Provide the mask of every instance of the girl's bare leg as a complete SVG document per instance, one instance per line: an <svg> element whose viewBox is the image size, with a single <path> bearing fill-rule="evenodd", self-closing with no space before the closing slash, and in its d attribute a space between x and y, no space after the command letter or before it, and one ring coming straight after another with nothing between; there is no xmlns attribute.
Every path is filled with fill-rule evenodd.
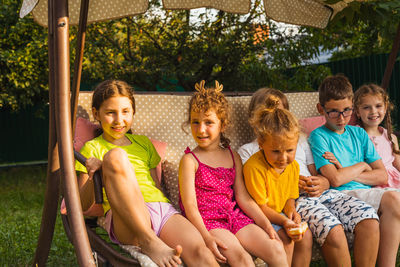
<svg viewBox="0 0 400 267"><path fill-rule="evenodd" d="M171 247L175 247L180 244L183 247L182 258L184 262L187 266L205 266L203 267L212 266L217 267L219 265L211 251L208 249L202 237L196 228L185 218L178 214L174 214L176 215L171 216L161 230L160 237L165 243Z"/></svg>
<svg viewBox="0 0 400 267"><path fill-rule="evenodd" d="M325 260L328 266L335 267L351 267L351 259L349 250L346 236L343 229L342 225L337 225L331 229L324 243L321 248L322 248L322 252Z"/></svg>
<svg viewBox="0 0 400 267"><path fill-rule="evenodd" d="M287 262L287 256L282 242L276 239L271 239L268 235L263 229L258 226L254 224L249 224L237 232L236 236L245 249L253 255L258 257L265 261L270 267L283 266L289 266ZM288 249L290 253L294 252L293 251L293 245L291 240L288 245ZM289 255L291 259L292 254Z"/></svg>
<svg viewBox="0 0 400 267"><path fill-rule="evenodd" d="M302 239L302 240L299 241L294 243L294 249L292 262L292 266L294 267L309 266L311 261L312 251L312 244L313 240L311 231L307 230L304 235Z"/></svg>
<svg viewBox="0 0 400 267"><path fill-rule="evenodd" d="M355 266L369 266L374 267L378 256L379 240L379 224L377 220L373 219L367 219L359 222L354 230L354 243L353 247L354 259Z"/></svg>
<svg viewBox="0 0 400 267"><path fill-rule="evenodd" d="M389 191L384 193L379 207L378 214L380 217L380 237L378 258L377 265L380 266L395 266L396 262L396 256L399 248L400 236L400 208L399 210L400 202L400 191Z"/></svg>
<svg viewBox="0 0 400 267"><path fill-rule="evenodd" d="M227 249L220 249L221 254L227 258L227 262L231 267L235 267L235 266L239 267L248 266L248 267L255 266L253 260L251 256L243 247L239 241L236 236L229 231L225 229L213 229L209 231L212 235L217 237L226 245Z"/></svg>
<svg viewBox="0 0 400 267"><path fill-rule="evenodd" d="M116 236L122 244L139 245L143 253L147 255L159 266L176 266L181 263L180 256L182 248L177 244L174 250L168 246L160 239L156 235L151 226L150 216L146 206L135 176L134 168L129 161L125 151L119 148L111 149L104 157L102 169L103 175L103 182L113 214L113 229Z"/></svg>

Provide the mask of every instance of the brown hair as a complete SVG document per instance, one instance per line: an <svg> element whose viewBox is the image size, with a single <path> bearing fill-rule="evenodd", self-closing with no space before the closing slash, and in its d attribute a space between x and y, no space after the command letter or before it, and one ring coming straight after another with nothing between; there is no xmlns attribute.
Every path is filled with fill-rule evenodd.
<svg viewBox="0 0 400 267"><path fill-rule="evenodd" d="M135 104L134 91L126 82L118 80L106 80L97 85L93 93L92 100L92 108L99 110L103 102L112 97L117 96L121 96L128 97L131 101L134 114L136 110L135 108Z"/></svg>
<svg viewBox="0 0 400 267"><path fill-rule="evenodd" d="M350 82L347 77L342 74L338 74L333 76L329 76L325 78L319 87L318 92L319 90L319 103L323 106L330 100L341 100L347 98L351 100L353 99L353 88Z"/></svg>
<svg viewBox="0 0 400 267"><path fill-rule="evenodd" d="M256 110L253 115L250 119L250 123L258 140L262 142L266 141L266 136L292 137L293 135L298 138L300 131L299 123L297 119L289 110L285 109L278 108L280 102L278 96L270 95L266 100L264 105L260 105Z"/></svg>
<svg viewBox="0 0 400 267"><path fill-rule="evenodd" d="M392 144L392 149L395 154L400 154L399 150L395 149L394 143L392 139L392 135L393 131L392 126L391 112L394 108L394 105L390 101L389 96L386 91L386 90L379 86L375 84L367 84L360 86L354 94L354 108L357 109L359 108L362 102L362 98L368 95L379 96L381 97L383 101L386 108L386 114L384 119L382 123L387 130L388 137ZM357 118L357 121L360 126L364 127L362 120L359 118Z"/></svg>
<svg viewBox="0 0 400 267"><path fill-rule="evenodd" d="M206 112L210 110L214 110L221 123L221 129L227 129L230 123L230 115L231 107L227 100L222 92L223 86L216 81L216 87L204 88L205 81L204 80L199 83L195 87L197 91L193 94L189 101L188 114L188 120L183 125L189 125L191 121L191 112ZM222 132L220 134L221 144L224 148L229 147L230 141Z"/></svg>
<svg viewBox="0 0 400 267"><path fill-rule="evenodd" d="M270 95L273 95L279 98L280 103L282 103L283 107L288 110L289 110L289 104L287 99L284 93L283 93L279 90L272 88L260 88L253 94L249 104L248 111L249 119L252 115L259 105L264 104Z"/></svg>

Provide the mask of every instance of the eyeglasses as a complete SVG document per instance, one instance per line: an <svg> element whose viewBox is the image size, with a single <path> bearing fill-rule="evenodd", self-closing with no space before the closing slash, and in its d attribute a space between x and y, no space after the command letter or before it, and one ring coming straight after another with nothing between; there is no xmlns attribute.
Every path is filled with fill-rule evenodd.
<svg viewBox="0 0 400 267"><path fill-rule="evenodd" d="M353 111L353 108L348 108L343 111L339 112L341 111L326 111L325 107L323 107L324 110L327 114L329 118L338 118L341 114L344 117L348 117L352 115Z"/></svg>

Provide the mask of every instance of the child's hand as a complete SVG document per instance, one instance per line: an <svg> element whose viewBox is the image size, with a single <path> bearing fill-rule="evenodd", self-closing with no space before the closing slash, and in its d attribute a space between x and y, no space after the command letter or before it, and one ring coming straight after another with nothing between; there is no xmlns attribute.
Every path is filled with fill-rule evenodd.
<svg viewBox="0 0 400 267"><path fill-rule="evenodd" d="M273 239L280 240L280 239L277 233L269 221L268 224L264 229L264 230L268 235L271 239Z"/></svg>
<svg viewBox="0 0 400 267"><path fill-rule="evenodd" d="M299 178L299 190L304 191L306 191L306 188L308 184L310 181L309 177L307 177L300 175Z"/></svg>
<svg viewBox="0 0 400 267"><path fill-rule="evenodd" d="M308 177L310 180L310 181L304 189L310 197L319 197L325 190L329 189L330 185L328 180L324 177L320 176L312 176Z"/></svg>
<svg viewBox="0 0 400 267"><path fill-rule="evenodd" d="M294 205L291 205L287 203L284 208L283 211L286 216L295 223L299 223L301 222L301 218L299 214L296 212L295 207Z"/></svg>
<svg viewBox="0 0 400 267"><path fill-rule="evenodd" d="M102 161L94 157L91 157L87 159L85 165L88 172L88 175L90 180L92 179L95 172L100 169L102 165Z"/></svg>
<svg viewBox="0 0 400 267"><path fill-rule="evenodd" d="M342 166L335 156L332 152L327 151L327 152L324 153L323 156L325 159L329 160L330 163L334 164L337 169L343 168L342 167Z"/></svg>
<svg viewBox="0 0 400 267"><path fill-rule="evenodd" d="M295 242L300 241L304 236L305 232L301 233L294 233L290 231L291 229L296 228L300 228L301 226L301 224L300 223L296 223L293 221L289 219L284 222L283 226L285 230L287 235Z"/></svg>
<svg viewBox="0 0 400 267"><path fill-rule="evenodd" d="M223 256L220 252L218 248L219 247L221 247L223 249L227 249L226 245L218 238L210 234L205 240L206 246L209 248L216 258L217 261L221 263L226 263L227 261L226 257Z"/></svg>

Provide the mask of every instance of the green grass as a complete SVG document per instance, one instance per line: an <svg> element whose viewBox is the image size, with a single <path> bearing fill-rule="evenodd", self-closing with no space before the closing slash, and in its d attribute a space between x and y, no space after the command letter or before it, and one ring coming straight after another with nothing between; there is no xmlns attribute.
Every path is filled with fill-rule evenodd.
<svg viewBox="0 0 400 267"><path fill-rule="evenodd" d="M46 182L46 166L36 166L32 167L6 168L0 169L0 266L30 266L33 260L38 238L40 227ZM58 216L54 235L49 257L47 263L48 266L77 266L77 263L73 247L69 242L64 232L60 216Z"/></svg>
<svg viewBox="0 0 400 267"><path fill-rule="evenodd" d="M28 166L26 167L0 168L0 266L31 266L37 242L40 227L46 182L46 166ZM77 263L73 247L67 238L63 228L60 216L58 216L56 222L55 231L49 257L47 262L47 266L77 266ZM315 267L327 266L322 259L316 262L312 262L310 266ZM400 252L396 266L400 267Z"/></svg>

